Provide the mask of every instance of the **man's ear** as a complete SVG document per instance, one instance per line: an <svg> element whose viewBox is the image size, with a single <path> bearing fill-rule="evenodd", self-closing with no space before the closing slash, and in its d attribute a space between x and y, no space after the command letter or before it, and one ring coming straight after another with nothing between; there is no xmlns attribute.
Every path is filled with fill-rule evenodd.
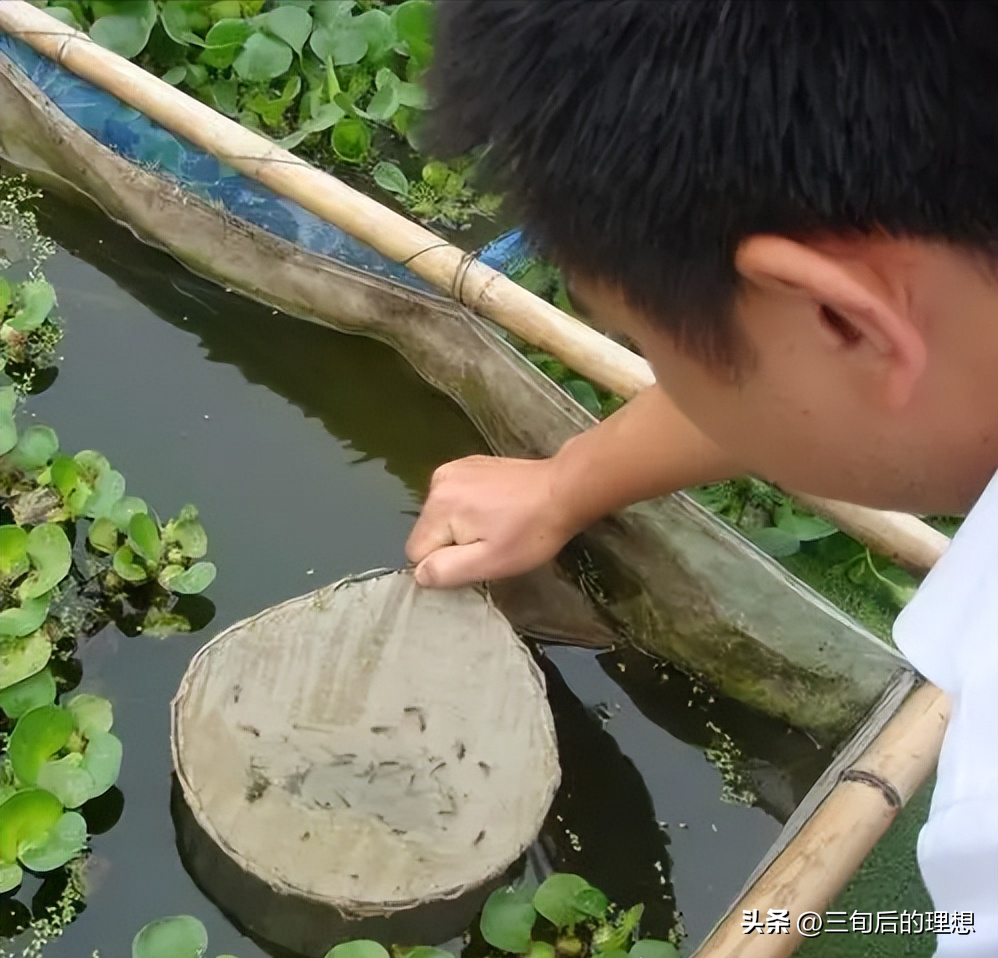
<svg viewBox="0 0 998 958"><path fill-rule="evenodd" d="M899 409L906 405L926 365L926 345L921 331L912 319L898 284L890 284L859 256L848 260L831 255L805 243L778 236L758 234L745 239L736 251L735 266L742 278L761 288L802 295L812 303L818 331L830 348L853 351L873 360L882 374L883 396L890 408Z"/></svg>

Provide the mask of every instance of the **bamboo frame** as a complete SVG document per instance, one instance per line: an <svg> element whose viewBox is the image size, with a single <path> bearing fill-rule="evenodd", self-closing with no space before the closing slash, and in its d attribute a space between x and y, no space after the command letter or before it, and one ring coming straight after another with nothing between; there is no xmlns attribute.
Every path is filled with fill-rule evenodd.
<svg viewBox="0 0 998 958"><path fill-rule="evenodd" d="M796 927L796 918L805 911L822 911L841 891L936 764L949 712L949 702L941 690L927 683L914 691L858 760L842 772L834 788L781 853L745 893L696 952L692 958L787 958L804 940ZM743 912L756 910L764 921L769 909L790 910L790 934L763 935L745 932L742 924Z"/></svg>
<svg viewBox="0 0 998 958"><path fill-rule="evenodd" d="M357 238L507 330L550 353L583 376L628 399L655 382L647 361L539 298L426 229L391 210L167 84L23 0L1 0L0 29L29 43L36 51L109 92L170 130L278 193ZM912 516L797 494L797 499L875 551L917 571L927 570L948 546L949 538Z"/></svg>

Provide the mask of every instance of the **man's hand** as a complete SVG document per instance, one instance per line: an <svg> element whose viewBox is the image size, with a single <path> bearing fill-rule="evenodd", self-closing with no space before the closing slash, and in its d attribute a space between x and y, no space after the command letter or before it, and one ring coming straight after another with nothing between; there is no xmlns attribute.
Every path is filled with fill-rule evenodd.
<svg viewBox="0 0 998 958"><path fill-rule="evenodd" d="M427 501L406 545L408 560L417 564L415 576L420 585L449 588L474 581L507 577L526 572L553 558L579 529L575 528L567 507L571 499L557 491L554 460L528 460L473 456L445 464L434 472Z"/></svg>
<svg viewBox="0 0 998 958"><path fill-rule="evenodd" d="M425 507L405 547L409 560L417 564L416 579L422 586L453 587L474 581L507 577L527 572L554 557L568 540L603 516L629 504L691 486L739 474L737 466L680 413L661 389L652 386L600 424L568 441L554 458L542 460L506 459L476 456L445 464L434 473Z"/></svg>

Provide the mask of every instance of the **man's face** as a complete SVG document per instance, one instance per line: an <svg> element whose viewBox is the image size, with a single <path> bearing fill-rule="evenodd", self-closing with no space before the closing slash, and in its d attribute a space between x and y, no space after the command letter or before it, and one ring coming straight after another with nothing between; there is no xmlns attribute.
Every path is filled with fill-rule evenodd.
<svg viewBox="0 0 998 958"><path fill-rule="evenodd" d="M735 318L752 358L742 377L711 369L681 350L667 334L629 306L621 295L598 284L572 277L571 294L595 325L625 335L637 344L652 367L659 384L691 421L749 472L791 490L878 507L926 513L964 511L982 489L989 472L969 463L965 408L974 413L972 395L944 370L931 369L909 400L898 408L885 400L884 378L890 371L874 349L850 342L851 336L811 298L801 293L745 283L735 308Z"/></svg>

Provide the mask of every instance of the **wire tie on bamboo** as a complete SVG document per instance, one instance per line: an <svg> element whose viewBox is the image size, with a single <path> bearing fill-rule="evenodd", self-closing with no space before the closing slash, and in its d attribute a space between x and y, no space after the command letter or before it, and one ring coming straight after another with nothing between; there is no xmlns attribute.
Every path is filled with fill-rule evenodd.
<svg viewBox="0 0 998 958"><path fill-rule="evenodd" d="M839 775L839 782L856 782L868 785L880 791L889 805L893 809L899 809L903 807L905 802L897 788L891 783L874 773L859 768L847 768Z"/></svg>

